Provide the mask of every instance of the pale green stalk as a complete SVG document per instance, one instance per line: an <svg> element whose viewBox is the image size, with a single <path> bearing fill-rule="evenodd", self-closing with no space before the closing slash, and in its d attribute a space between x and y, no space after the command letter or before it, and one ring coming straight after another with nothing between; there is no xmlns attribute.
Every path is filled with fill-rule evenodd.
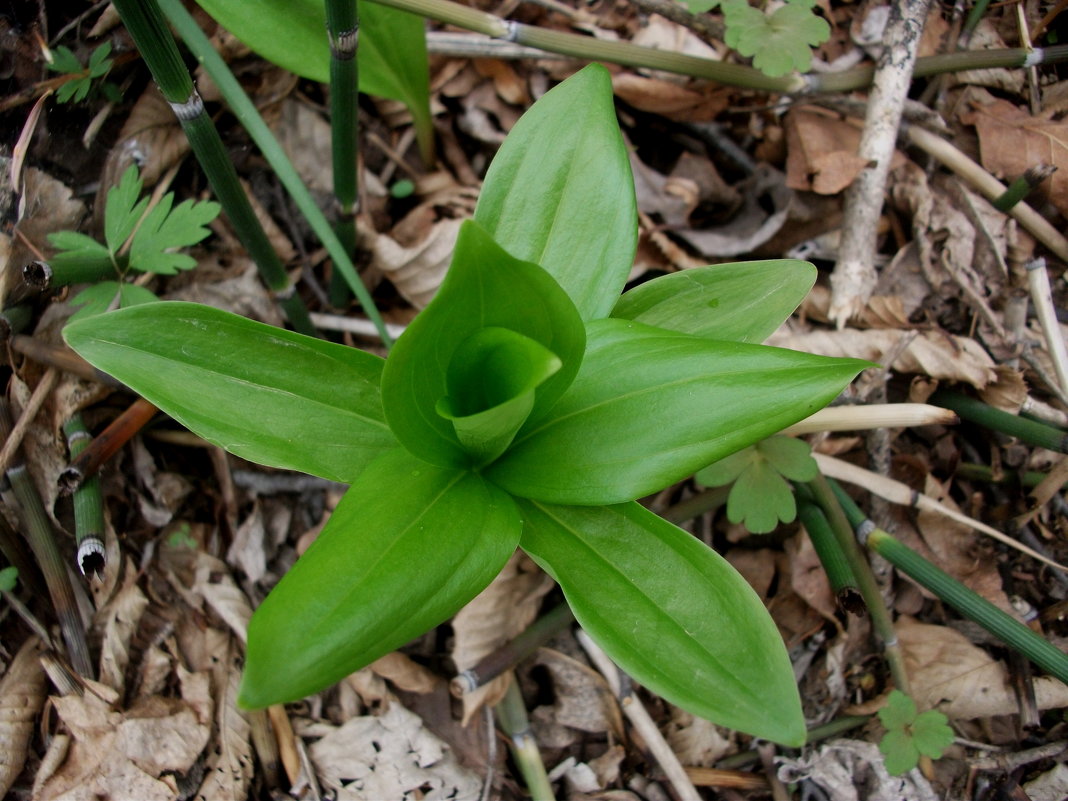
<svg viewBox="0 0 1068 801"><path fill-rule="evenodd" d="M507 735L510 748L525 782L532 801L555 801L555 797L544 766L537 744L530 729L526 708L518 686L518 682L513 675L504 697L495 707L499 724L503 732Z"/></svg>
<svg viewBox="0 0 1068 801"><path fill-rule="evenodd" d="M802 94L851 91L869 86L875 73L873 67L861 67L841 72L771 77L751 67L645 47L626 42L611 42L559 31L548 30L511 21L446 0L371 0L377 3L516 43L589 61L602 61L633 67L655 69L701 78L725 85L782 94ZM1023 48L958 52L918 59L912 75L918 77L982 68L1031 66L1060 62L1068 58L1068 45L1057 45L1047 48L1033 49Z"/></svg>
<svg viewBox="0 0 1068 801"><path fill-rule="evenodd" d="M232 111L258 147L333 260L335 269L341 272L363 307L364 311L375 326L384 344L388 347L392 342L372 298L360 279L347 252L300 178L288 157L264 121L231 72L179 0L159 0L160 6L189 49L212 78Z"/></svg>
<svg viewBox="0 0 1068 801"><path fill-rule="evenodd" d="M239 180L231 158L206 110L155 0L115 0L114 5L165 99L173 110L217 198L243 244L295 330L315 337L316 333L303 302L263 229Z"/></svg>
<svg viewBox="0 0 1068 801"><path fill-rule="evenodd" d="M106 560L104 536L104 514L101 484L99 474L95 472L82 480L73 494L74 517L75 521L76 560L82 575L102 575ZM92 438L80 414L74 414L63 426L71 459L76 459L89 445Z"/></svg>

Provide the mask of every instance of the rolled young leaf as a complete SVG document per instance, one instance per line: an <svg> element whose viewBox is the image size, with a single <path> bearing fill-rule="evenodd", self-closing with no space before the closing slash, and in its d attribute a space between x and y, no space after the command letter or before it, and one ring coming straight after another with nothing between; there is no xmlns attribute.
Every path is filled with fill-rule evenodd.
<svg viewBox="0 0 1068 801"><path fill-rule="evenodd" d="M817 270L810 263L793 259L773 260L724 264L684 270L655 278L629 290L620 297L612 312L612 317L634 320L648 325L714 339L759 344L778 328L802 302L814 283Z"/></svg>
<svg viewBox="0 0 1068 801"><path fill-rule="evenodd" d="M621 320L605 319L587 325L588 345L582 366L572 385L542 421L525 425L504 456L485 470L488 478L513 495L553 503L592 505L618 503L650 494L733 452L766 437L807 416L828 403L868 362L831 358L764 346L709 340Z"/></svg>
<svg viewBox="0 0 1068 801"><path fill-rule="evenodd" d="M306 337L205 306L190 303L166 302L139 305L68 324L63 332L68 344L90 363L126 384L192 431L236 455L269 466L297 470L341 482L351 482L369 461L397 444L385 422L379 388L383 359L359 350Z"/></svg>
<svg viewBox="0 0 1068 801"><path fill-rule="evenodd" d="M410 452L437 465L463 467L484 462L484 454L468 452L457 436L452 421L441 414L440 399L459 390L447 380L454 357L463 344L484 328L497 327L522 335L547 349L560 360L560 369L537 385L531 418L544 414L568 387L580 366L586 334L573 303L555 281L539 266L515 259L498 246L476 222L466 221L461 227L450 269L433 302L414 320L392 349L382 377L383 400L391 430Z"/></svg>
<svg viewBox="0 0 1068 801"><path fill-rule="evenodd" d="M239 696L242 706L259 707L295 700L322 689L448 619L489 583L516 549L522 525L513 500L473 473L432 467L398 448L383 455L364 471L343 498L320 535L255 612L249 624L247 658Z"/></svg>
<svg viewBox="0 0 1068 801"><path fill-rule="evenodd" d="M634 503L599 508L565 507L520 500L524 523L521 547L559 583L579 623L624 671L666 700L715 723L795 747L805 742L805 726L791 664L779 633L757 595L731 565L697 539Z"/></svg>
<svg viewBox="0 0 1068 801"><path fill-rule="evenodd" d="M516 123L490 165L478 201L474 218L516 258L536 263L550 273L572 298L584 321L607 316L622 290L632 265L637 241L637 216L635 194L627 153L616 120L609 73L603 66L592 64L545 94Z"/></svg>

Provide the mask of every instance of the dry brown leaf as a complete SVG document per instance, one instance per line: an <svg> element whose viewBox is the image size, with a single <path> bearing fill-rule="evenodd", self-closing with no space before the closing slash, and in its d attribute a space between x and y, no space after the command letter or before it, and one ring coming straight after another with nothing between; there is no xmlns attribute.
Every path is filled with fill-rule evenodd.
<svg viewBox="0 0 1068 801"><path fill-rule="evenodd" d="M415 229L414 220L421 222L422 235L405 244L385 234L378 235L374 241L371 266L381 271L394 285L403 297L418 309L424 308L434 296L449 266L462 219L458 218L438 219L437 205L428 203L415 208L402 222Z"/></svg>
<svg viewBox="0 0 1068 801"><path fill-rule="evenodd" d="M237 637L244 643L247 639L247 627L252 614L252 608L245 593L236 585L225 563L202 551L197 554L196 568L193 591L203 597L209 606L226 622Z"/></svg>
<svg viewBox="0 0 1068 801"><path fill-rule="evenodd" d="M183 774L190 769L208 741L210 727L198 711L181 699L148 696L138 700L130 710L122 712L115 709L115 693L105 686L91 681L84 694L53 698L52 702L59 717L72 735L61 764L41 783L37 798L94 801L99 798L169 799L174 797L177 791L172 773Z"/></svg>
<svg viewBox="0 0 1068 801"><path fill-rule="evenodd" d="M722 758L733 751L736 746L729 737L723 735L717 726L704 718L696 717L685 711L673 706L671 710L671 719L667 726L665 734L667 741L683 765L689 767L712 767Z"/></svg>
<svg viewBox="0 0 1068 801"><path fill-rule="evenodd" d="M376 674L388 680L398 688L411 692L423 694L433 692L443 680L430 670L399 651L395 651L377 659L368 666Z"/></svg>
<svg viewBox="0 0 1068 801"><path fill-rule="evenodd" d="M894 625L902 648L911 685L911 693L920 709L938 708L951 719L967 719L1019 713L1019 708L1005 666L974 645L962 633L947 627L921 623L904 615ZM1033 680L1037 707L1042 710L1068 706L1068 686L1053 678L1042 676Z"/></svg>
<svg viewBox="0 0 1068 801"><path fill-rule="evenodd" d="M100 658L100 681L113 689L121 696L125 690L125 677L130 658L130 641L148 604L148 600L137 585L138 571L132 562L127 562L124 584L115 597L96 616L94 627L103 627L103 639Z"/></svg>
<svg viewBox="0 0 1068 801"><path fill-rule="evenodd" d="M250 739L250 726L247 714L236 705L241 675L241 660L230 637L227 647L217 654L215 675L216 741L210 749L206 764L205 778L196 794L199 801L243 801L247 799L254 768L253 754Z"/></svg>
<svg viewBox="0 0 1068 801"><path fill-rule="evenodd" d="M785 119L787 150L786 183L789 188L804 191L813 191L820 194L836 194L846 188L867 165L867 161L858 156L860 129L830 111L813 107L795 107L788 112ZM896 150L891 165L892 169L905 163L905 156Z"/></svg>
<svg viewBox="0 0 1068 801"><path fill-rule="evenodd" d="M521 551L517 551L494 580L453 618L452 627L455 635L452 656L458 672L474 667L482 658L516 637L535 620L543 597L553 586L552 580L545 574ZM485 704L494 705L502 698L508 686L510 673L498 677L463 697L463 721L465 725L474 713Z"/></svg>
<svg viewBox="0 0 1068 801"><path fill-rule="evenodd" d="M741 548L734 548L727 552L725 558L745 579L763 601L767 601L767 594L775 575L775 552L769 549L762 549L756 550Z"/></svg>
<svg viewBox="0 0 1068 801"><path fill-rule="evenodd" d="M996 380L995 363L987 352L973 339L936 331L914 332L910 331L845 329L837 331L812 331L796 333L781 329L767 340L766 344L829 356L844 356L865 359L878 363L886 354L896 351L904 337L913 337L907 347L889 367L900 373L916 373L939 379L964 382L981 389Z"/></svg>
<svg viewBox="0 0 1068 801"><path fill-rule="evenodd" d="M481 787L481 778L459 765L451 750L423 726L421 720L398 703L394 703L380 716L354 717L338 728L319 725L316 732L325 735L309 746L308 751L322 785L339 801L363 801L367 799L395 799L399 801L414 801L418 798L477 798Z"/></svg>
<svg viewBox="0 0 1068 801"><path fill-rule="evenodd" d="M682 86L675 82L654 78L644 77L632 72L626 71L611 76L615 95L636 109L660 115L681 122L701 122L713 120L729 105L729 97L727 93L711 84L694 88Z"/></svg>
<svg viewBox="0 0 1068 801"><path fill-rule="evenodd" d="M613 732L617 737L621 737L623 732L618 705L604 677L597 671L577 660L551 648L540 648L534 661L548 670L552 678L554 702L552 716L555 723L573 729L595 733Z"/></svg>
<svg viewBox="0 0 1068 801"><path fill-rule="evenodd" d="M198 280L167 293L165 299L198 302L283 328L285 323L278 306L260 279L257 267L249 257L234 254L227 258L233 263L231 268L222 279L214 281L204 280L207 275L223 271L214 268L219 256L213 256L200 261L196 271Z"/></svg>
<svg viewBox="0 0 1068 801"><path fill-rule="evenodd" d="M331 197L333 190L331 160L322 156L331 152L331 126L324 117L307 103L290 98L280 103L279 112L270 127L289 157L302 180L311 191Z"/></svg>
<svg viewBox="0 0 1068 801"><path fill-rule="evenodd" d="M836 616L837 605L827 575L808 535L803 532L787 541L787 552L790 575L790 585L794 592L811 607L837 626L839 624Z"/></svg>
<svg viewBox="0 0 1068 801"><path fill-rule="evenodd" d="M39 661L39 641L33 637L29 637L15 656L0 682L0 797L6 797L7 792L24 768L37 716L45 700L45 675Z"/></svg>
<svg viewBox="0 0 1068 801"><path fill-rule="evenodd" d="M916 770L901 776L890 776L885 767L884 760L876 744L859 740L837 739L821 745L797 759L779 758L778 777L785 782L797 782L808 779L823 789L829 801L939 801L940 796L935 793L925 778Z"/></svg>
<svg viewBox="0 0 1068 801"><path fill-rule="evenodd" d="M145 187L153 187L162 174L176 164L188 151L190 145L172 110L154 83L150 82L131 110L115 143L106 157L94 206L95 221L98 226L102 223L107 191L118 183L126 169L132 164L137 164Z"/></svg>
<svg viewBox="0 0 1068 801"><path fill-rule="evenodd" d="M233 540L226 556L227 562L243 571L248 579L253 582L259 582L266 573L267 562L266 543L266 528L264 520L262 505L259 498L254 498L251 512L238 526L234 534Z"/></svg>
<svg viewBox="0 0 1068 801"><path fill-rule="evenodd" d="M480 75L491 79L495 89L500 98L509 104L526 107L531 101L525 82L521 79L510 63L497 59L485 58L472 61L475 69Z"/></svg>
<svg viewBox="0 0 1068 801"><path fill-rule="evenodd" d="M975 126L979 137L981 161L984 167L1000 178L1010 182L1031 167L1042 163L1058 167L1049 182L1049 199L1064 216L1068 216L1068 122L1033 116L1028 111L1000 98L987 97L981 98L977 93L972 95L972 110L961 115L961 121Z"/></svg>

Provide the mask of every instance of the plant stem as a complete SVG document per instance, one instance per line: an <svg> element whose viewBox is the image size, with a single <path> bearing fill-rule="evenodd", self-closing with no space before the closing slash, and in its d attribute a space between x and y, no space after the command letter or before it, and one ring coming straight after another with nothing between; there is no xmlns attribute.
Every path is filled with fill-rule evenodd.
<svg viewBox="0 0 1068 801"><path fill-rule="evenodd" d="M61 472L58 482L65 493L73 493L90 477L96 474L101 465L157 414L158 408L143 398L138 398L95 438L81 449L68 466Z"/></svg>
<svg viewBox="0 0 1068 801"><path fill-rule="evenodd" d="M827 576L839 607L844 610L859 614L863 611L864 604L847 558L838 545L837 540L821 508L815 503L807 486L797 483L798 517L805 528Z"/></svg>
<svg viewBox="0 0 1068 801"><path fill-rule="evenodd" d="M346 250L300 178L288 157L262 118L229 69L179 0L159 0L160 6L189 49L212 78L229 107L253 140L333 260L335 270L340 270L378 332L386 348L393 342L369 293L359 277Z"/></svg>
<svg viewBox="0 0 1068 801"><path fill-rule="evenodd" d="M537 743L530 730L526 709L516 681L513 675L505 695L496 707L497 719L502 730L508 737L511 751L533 801L555 801L555 797L544 766Z"/></svg>
<svg viewBox="0 0 1068 801"><path fill-rule="evenodd" d="M33 312L32 307L27 304L19 304L7 308L0 312L0 344L6 345L14 335L26 329L32 320Z"/></svg>
<svg viewBox="0 0 1068 801"><path fill-rule="evenodd" d="M450 690L455 697L462 697L513 667L573 622L575 617L567 603L562 603L538 619L515 638L486 656L472 668L463 671L450 681Z"/></svg>
<svg viewBox="0 0 1068 801"><path fill-rule="evenodd" d="M195 88L191 77L183 62L156 0L117 0L114 5L164 97L176 115L213 190L241 241L258 267L265 282L272 291L294 329L309 336L317 336L303 302L257 218L228 153Z"/></svg>
<svg viewBox="0 0 1068 801"><path fill-rule="evenodd" d="M93 678L93 670L83 626L68 573L55 539L53 527L46 513L39 494L22 459L7 470L7 477L22 517L24 533L45 580L72 666L82 677ZM11 434L13 423L6 399L0 398L0 435L6 440Z"/></svg>
<svg viewBox="0 0 1068 801"><path fill-rule="evenodd" d="M357 4L351 0L325 0L326 18L331 57L330 64L330 98L332 145L332 166L334 193L339 217L335 225L335 231L350 257L354 254L356 242L355 218L358 207L358 72L357 51L359 26ZM341 307L347 298L348 293L339 271L335 270L331 282L331 304Z"/></svg>
<svg viewBox="0 0 1068 801"><path fill-rule="evenodd" d="M1046 340L1047 350L1051 360L1062 392L1068 392L1068 351L1057 318L1045 258L1036 258L1026 264L1027 277L1033 306Z"/></svg>
<svg viewBox="0 0 1068 801"><path fill-rule="evenodd" d="M80 264L72 264L60 262L55 265L40 261L32 261L23 268L23 282L36 293L79 283L96 283L116 276L114 265L101 263L88 265Z"/></svg>
<svg viewBox="0 0 1068 801"><path fill-rule="evenodd" d="M102 493L99 477L95 473L83 480L81 484L74 492L73 500L77 551L76 560L82 575L93 574L101 578L106 562L106 552L104 540L104 514ZM92 438L80 414L75 414L63 426L71 458L74 460L88 448Z"/></svg>
<svg viewBox="0 0 1068 801"><path fill-rule="evenodd" d="M672 523L678 524L719 508L726 504L731 487L728 485L719 487L705 489L679 502L665 510L661 516Z"/></svg>
<svg viewBox="0 0 1068 801"><path fill-rule="evenodd" d="M1013 471L1004 471L999 475L987 465L972 463L960 463L954 472L957 477L968 479L1000 484L1013 484L1028 488L1034 488L1046 478L1046 474L1035 471L1028 471L1021 473Z"/></svg>
<svg viewBox="0 0 1068 801"><path fill-rule="evenodd" d="M930 402L953 410L963 419L1017 438L1026 443L1068 454L1068 434L1056 428L1003 411L978 400L953 391L940 389L931 396Z"/></svg>
<svg viewBox="0 0 1068 801"><path fill-rule="evenodd" d="M1002 212L1006 212L1018 203L1022 201L1044 181L1052 175L1055 170L1051 165L1040 164L1030 168L1014 180L1010 184L1004 193L991 201L993 207Z"/></svg>
<svg viewBox="0 0 1068 801"><path fill-rule="evenodd" d="M893 625L890 613L883 599L869 563L853 535L851 527L827 479L821 474L807 484L824 512L839 547L847 560L869 612L874 629L882 641L887 662L896 687L906 694L910 694L908 679L903 656Z"/></svg>
<svg viewBox="0 0 1068 801"><path fill-rule="evenodd" d="M872 67L860 67L838 73L800 75L796 74L773 78L751 67L654 49L625 42L611 42L563 32L546 30L502 18L446 0L371 0L377 3L502 39L588 61L603 61L633 67L656 69L714 81L723 85L782 94L802 94L826 92L848 92L871 85L874 71ZM1068 44L1039 49L1022 48L957 52L918 59L912 77L924 77L948 72L995 67L1012 67L1052 63L1068 59Z"/></svg>
<svg viewBox="0 0 1068 801"><path fill-rule="evenodd" d="M888 533L876 527L835 482L831 488L843 506L851 524L864 544L930 591L965 617L973 621L1061 681L1068 681L1068 656L1035 632L965 586Z"/></svg>

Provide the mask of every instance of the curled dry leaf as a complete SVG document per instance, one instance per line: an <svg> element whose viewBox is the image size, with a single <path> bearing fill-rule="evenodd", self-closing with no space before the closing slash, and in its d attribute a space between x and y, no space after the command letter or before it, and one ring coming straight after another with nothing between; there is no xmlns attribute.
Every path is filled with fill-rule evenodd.
<svg viewBox="0 0 1068 801"><path fill-rule="evenodd" d="M9 665L0 684L0 797L4 797L25 766L30 740L33 735L35 719L43 704L46 696L44 674L38 659L39 641L33 637L29 637Z"/></svg>
<svg viewBox="0 0 1068 801"><path fill-rule="evenodd" d="M416 662L403 653L395 651L376 660L368 666L374 673L388 680L397 687L405 691L423 694L433 692L443 681L440 677L424 666Z"/></svg>
<svg viewBox="0 0 1068 801"><path fill-rule="evenodd" d="M324 723L317 733L328 732L307 749L321 784L339 801L360 801L368 799L463 798L478 798L482 780L475 774L460 765L451 750L423 726L420 718L395 702L380 716L355 717L331 731Z"/></svg>
<svg viewBox="0 0 1068 801"><path fill-rule="evenodd" d="M248 622L252 615L252 608L245 593L236 585L227 565L223 562L202 551L197 553L197 559L193 591L201 596L220 618L226 622L234 633L242 642L246 642Z"/></svg>
<svg viewBox="0 0 1068 801"><path fill-rule="evenodd" d="M688 767L711 767L735 749L735 744L712 723L705 719L696 717L676 707L671 707L671 719L667 726L665 734L668 742L682 764Z"/></svg>
<svg viewBox="0 0 1068 801"><path fill-rule="evenodd" d="M541 648L537 653L536 664L546 668L551 676L554 701L552 709L552 720L557 724L572 729L594 733L612 732L617 737L622 737L623 731L618 705L606 681L600 673L574 658L550 648Z"/></svg>
<svg viewBox="0 0 1068 801"><path fill-rule="evenodd" d="M1049 199L1063 215L1068 216L1068 122L1032 115L1027 111L1005 100L975 93L972 97L971 111L961 114L961 122L975 126L979 136L981 163L998 177L1011 181L1030 168L1042 163L1058 167L1049 184Z"/></svg>
<svg viewBox="0 0 1068 801"><path fill-rule="evenodd" d="M654 78L644 77L631 72L621 72L612 76L613 93L635 109L664 116L679 122L702 122L714 120L729 104L729 94L709 83L703 89L682 86L675 82Z"/></svg>
<svg viewBox="0 0 1068 801"><path fill-rule="evenodd" d="M829 356L848 356L865 359L878 363L886 354L897 351L903 337L913 337L911 341L889 367L900 373L914 373L948 381L965 382L980 390L997 379L993 359L974 339L935 331L914 332L910 331L841 329L837 331L813 331L796 334L782 329L767 340L765 344Z"/></svg>
<svg viewBox="0 0 1068 801"><path fill-rule="evenodd" d="M832 112L812 107L790 109L784 120L787 146L786 183L792 189L830 195L839 193L849 185L861 171L868 166L868 161L857 155L860 133L859 129Z"/></svg>
<svg viewBox="0 0 1068 801"><path fill-rule="evenodd" d="M808 779L824 790L831 801L938 801L939 797L924 777L916 770L904 776L890 776L876 744L860 740L838 739L824 744L797 759L778 759L780 766L778 773L780 780L790 783Z"/></svg>
<svg viewBox="0 0 1068 801"><path fill-rule="evenodd" d="M97 615L94 626L103 628L103 639L100 658L100 681L115 690L120 696L124 694L126 671L130 661L130 645L132 637L148 604L148 600L136 583L138 573L132 563L127 563L125 579L121 588L115 596Z"/></svg>
<svg viewBox="0 0 1068 801"><path fill-rule="evenodd" d="M947 627L921 623L907 616L902 616L894 625L902 648L911 685L911 693L919 709L937 708L951 719L969 719L1019 713L1019 707L1005 666L974 645L962 633ZM1068 686L1052 677L1041 676L1032 680L1038 710L1052 709L1068 706Z"/></svg>
<svg viewBox="0 0 1068 801"><path fill-rule="evenodd" d="M459 672L473 667L484 657L516 637L535 620L543 597L553 586L552 580L545 574L521 551L517 551L494 580L453 618L452 626L455 635L452 657ZM466 726L474 713L484 705L492 706L499 702L507 689L510 673L494 679L463 697L463 721Z"/></svg>
<svg viewBox="0 0 1068 801"><path fill-rule="evenodd" d="M215 671L216 743L209 751L204 778L196 797L205 801L243 801L247 799L254 768L248 715L236 705L241 673L241 660L230 637L227 647L217 654L219 669Z"/></svg>

